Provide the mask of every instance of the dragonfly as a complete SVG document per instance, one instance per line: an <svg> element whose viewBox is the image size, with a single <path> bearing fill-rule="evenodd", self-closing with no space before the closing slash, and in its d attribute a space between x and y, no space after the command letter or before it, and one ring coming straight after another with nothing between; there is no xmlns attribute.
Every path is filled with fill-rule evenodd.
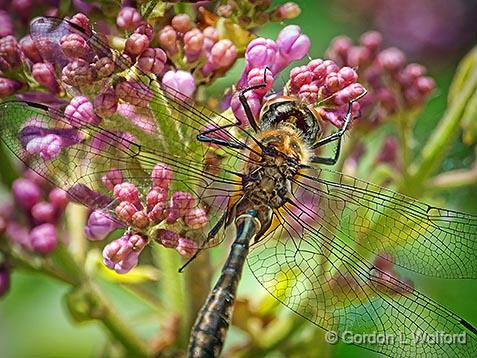
<svg viewBox="0 0 477 358"><path fill-rule="evenodd" d="M125 181L133 183L145 194L151 186L151 171L158 162L169 166L174 174L170 184L178 190L186 190L195 196L197 206L207 210L209 221L206 227L193 233L195 239L200 241L200 252L215 246L232 235L233 243L219 278L210 293L192 329L188 351L189 357L215 357L220 355L231 320L237 289L245 263L262 286L281 303L316 326L342 337L347 333L383 335L396 338L379 344L363 341L355 345L393 357L426 356L477 357L477 327L418 291L412 286L373 261L377 257L389 264L423 275L452 279L477 279L477 216L435 207L373 184L326 169L337 162L339 150L330 158L316 155L314 149L333 143L338 147L351 119L351 103L344 126L334 134L323 136L316 113L296 99L285 97L272 98L258 119L253 117L246 99L246 92L255 88L242 89L239 95L250 126L203 107L139 69L118 51L109 47L105 37L65 19L41 16L31 23L31 36L44 57L60 74L70 61L62 51L60 42L64 35L75 34L85 40L89 47L88 59L91 63L108 60L115 68L114 74L87 85L64 85L70 93L87 95L121 82L129 90L135 110L142 114L133 121L121 115L101 116L88 124L65 114L60 105L34 102L23 97L0 103L0 141L29 167L68 193L73 201L107 212L116 220L113 201L100 178L112 168L122 171ZM465 334L466 344L442 342L401 342L399 337L411 337L414 332ZM60 151L46 155L28 145L34 139L45 138L51 135L62 137Z"/></svg>

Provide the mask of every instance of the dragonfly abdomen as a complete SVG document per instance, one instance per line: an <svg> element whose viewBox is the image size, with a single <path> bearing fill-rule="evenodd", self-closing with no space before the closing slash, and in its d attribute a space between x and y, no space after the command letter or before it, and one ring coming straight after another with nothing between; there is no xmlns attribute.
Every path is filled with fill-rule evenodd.
<svg viewBox="0 0 477 358"><path fill-rule="evenodd" d="M188 357L217 357L220 355L227 331L231 321L236 293L238 284L240 280L245 260L248 254L250 241L256 234L259 230L260 224L257 218L257 214L255 210L250 210L244 215L236 219L237 227L237 236L231 247L231 251L223 268L220 277L206 301L193 327L188 352Z"/></svg>

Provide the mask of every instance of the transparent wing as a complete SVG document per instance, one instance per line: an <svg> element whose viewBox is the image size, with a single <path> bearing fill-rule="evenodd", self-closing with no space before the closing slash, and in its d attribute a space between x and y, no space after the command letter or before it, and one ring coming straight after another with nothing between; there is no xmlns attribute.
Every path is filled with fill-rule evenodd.
<svg viewBox="0 0 477 358"><path fill-rule="evenodd" d="M49 17L39 17L31 23L31 35L44 59L54 64L60 79L66 67L76 60L68 57L63 51L60 42L65 35L74 34L83 38L88 45L89 52L83 56L91 66L107 58L113 65L114 70L109 77L101 77L97 73L85 84L80 81L72 84L60 83L70 94L87 96L92 103L96 95L107 89L111 89L120 81L124 91L131 97L121 97L117 112L110 116L102 116L97 113L93 122L85 123L79 118L65 114L61 105L46 106L30 102L11 101L2 104L0 131L1 139L10 150L28 166L70 194L76 201L95 208L114 208L111 193L102 185L101 177L114 168L122 170L125 180L134 183L145 196L151 185L151 169L158 163L164 163L171 167L174 173L171 189L192 192L197 199L197 204L208 209L210 224L203 232L213 227L227 207L229 197L236 193L239 182L237 174L241 169L244 155L241 151L223 146L219 148L202 143L196 139L198 134L209 128L235 124L235 120L222 116L194 103L191 99L172 89L164 86L151 75L147 75L118 52L110 48L101 36L83 29L67 20ZM62 141L61 153L54 158L46 160L32 150L32 143L49 139L53 135L59 136ZM231 143L244 143L243 138L249 136L248 132L233 126L225 135Z"/></svg>
<svg viewBox="0 0 477 358"><path fill-rule="evenodd" d="M292 200L299 206L309 208L302 215L305 220L312 221L315 228L324 227L335 237L346 243L355 251L368 259L383 254L394 264L421 274L445 278L477 278L477 216L457 212L433 207L406 196L363 181L324 169L311 169L304 172L296 182L296 187Z"/></svg>
<svg viewBox="0 0 477 358"><path fill-rule="evenodd" d="M229 178L216 168L214 164L206 163L202 160L176 155L142 146L120 131L105 128L99 125L79 125L76 119L66 116L54 109L31 103L13 101L0 104L0 138L7 148L29 167L39 174L66 191L75 201L95 209L110 209L112 216L117 203L113 199L112 191L103 184L102 177L113 169L119 169L122 173L124 180L135 184L144 197L151 187L151 171L156 164L161 163L168 165L173 171L171 189L175 191L186 191L191 193L197 198L197 205L209 207L211 219L210 226L205 231L214 225L220 213L225 210L229 197L236 192L234 180ZM61 138L62 150L55 158L43 159L28 146L37 139L53 134Z"/></svg>
<svg viewBox="0 0 477 358"><path fill-rule="evenodd" d="M477 329L445 308L413 289L412 285L400 281L397 274L391 270L382 270L361 256L326 227L304 217L314 215L303 209L289 206L277 214L278 226L266 237L254 244L248 258L248 264L253 274L268 292L293 311L325 330L334 331L343 341L391 356L408 357L474 357L477 353ZM442 331L449 337L455 335L452 342L434 338Z"/></svg>

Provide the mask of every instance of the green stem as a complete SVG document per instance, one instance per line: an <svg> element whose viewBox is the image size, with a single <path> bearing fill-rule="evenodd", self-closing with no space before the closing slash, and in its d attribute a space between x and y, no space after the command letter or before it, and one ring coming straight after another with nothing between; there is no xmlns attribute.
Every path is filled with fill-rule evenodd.
<svg viewBox="0 0 477 358"><path fill-rule="evenodd" d="M184 283L184 275L177 273L182 264L181 259L175 250L173 250L156 245L152 245L154 261L157 267L161 269L162 277L159 283L159 292L161 300L164 304L164 306L169 315L183 318L188 317L188 313L186 309ZM182 319L180 333L178 337L178 345L185 347L187 342L189 331L187 331L188 324Z"/></svg>
<svg viewBox="0 0 477 358"><path fill-rule="evenodd" d="M477 85L477 71L474 71L463 88L460 94L450 105L433 134L426 144L421 153L420 161L411 168L410 176L408 182L413 182L412 186L407 185L405 180L400 190L409 195L414 195L419 192L429 176L436 168L439 164L441 159L447 150L450 143L454 138L458 130L461 118L468 101L476 89Z"/></svg>
<svg viewBox="0 0 477 358"><path fill-rule="evenodd" d="M83 269L83 267L76 262L71 254L64 245L60 245L55 252L54 258L46 260L42 260L41 264L36 265L35 260L25 256L17 255L10 255L9 258L16 268L21 268L42 273L72 286L74 294L69 296L74 298L70 301L68 308L74 317L78 317L78 312L77 307L81 307L81 318L77 321L82 321L94 319L100 321L108 331L124 348L130 356L139 357L147 357L151 355L148 346L144 343L140 337L136 335L111 307L111 304L96 285L95 286L91 280ZM87 303L84 305L78 304L78 302ZM54 264L58 262L62 265Z"/></svg>
<svg viewBox="0 0 477 358"><path fill-rule="evenodd" d="M186 279L185 282L187 287L186 292L188 292L188 299L189 313L186 331L190 332L198 314L206 300L210 290L211 278L213 277L208 250L204 250L199 254L195 260L191 262L185 270Z"/></svg>
<svg viewBox="0 0 477 358"><path fill-rule="evenodd" d="M401 156L402 160L403 168L402 172L404 181L408 183L409 169L411 162L411 156L413 139L412 132L411 122L412 115L406 111L401 111L395 119L398 131L398 135L400 144Z"/></svg>
<svg viewBox="0 0 477 358"><path fill-rule="evenodd" d="M429 180L427 186L432 190L436 190L456 188L460 187L473 185L477 184L477 158L471 169L463 169L450 171L439 175ZM476 156L477 154L477 146L476 148Z"/></svg>
<svg viewBox="0 0 477 358"><path fill-rule="evenodd" d="M125 348L129 356L140 357L150 357L151 353L148 347L139 336L137 336L112 308L109 302L102 294L98 287L91 292L96 302L100 307L100 312L103 312L98 318L101 322L118 342Z"/></svg>

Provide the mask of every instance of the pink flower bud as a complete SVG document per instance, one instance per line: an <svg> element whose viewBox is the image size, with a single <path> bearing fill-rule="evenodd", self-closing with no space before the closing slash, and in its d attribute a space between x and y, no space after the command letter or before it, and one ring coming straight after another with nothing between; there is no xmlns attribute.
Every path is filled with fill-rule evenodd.
<svg viewBox="0 0 477 358"><path fill-rule="evenodd" d="M209 52L213 46L218 40L219 42L219 36L217 31L214 27L210 26L207 27L203 29L204 41L204 45L203 47L204 51Z"/></svg>
<svg viewBox="0 0 477 358"><path fill-rule="evenodd" d="M97 96L95 97L93 105L95 113L96 113L104 118L109 117L116 113L118 106L118 98L115 92L111 89L107 89L106 91L102 92Z"/></svg>
<svg viewBox="0 0 477 358"><path fill-rule="evenodd" d="M161 229L157 231L157 234L156 241L164 246L164 247L169 248L175 248L178 246L180 237L178 233L169 230Z"/></svg>
<svg viewBox="0 0 477 358"><path fill-rule="evenodd" d="M177 34L173 27L171 26L166 26L160 30L158 35L158 39L161 46L164 49L171 54L174 54L177 50Z"/></svg>
<svg viewBox="0 0 477 358"><path fill-rule="evenodd" d="M95 62L92 67L95 71L98 78L99 79L106 78L110 77L113 73L115 69L115 65L113 61L108 57L102 57L95 61Z"/></svg>
<svg viewBox="0 0 477 358"><path fill-rule="evenodd" d="M311 45L310 39L306 35L302 34L299 26L295 25L289 25L280 31L276 42L281 56L286 58L289 61L302 59L308 52Z"/></svg>
<svg viewBox="0 0 477 358"><path fill-rule="evenodd" d="M368 64L371 60L371 55L369 49L365 47L359 46L354 46L349 50L347 60L347 65L353 68L358 68L363 67Z"/></svg>
<svg viewBox="0 0 477 358"><path fill-rule="evenodd" d="M290 72L290 82L292 89L296 88L297 89L301 87L306 84L310 84L313 80L314 75L312 71L310 71L308 66L301 66L293 68Z"/></svg>
<svg viewBox="0 0 477 358"><path fill-rule="evenodd" d="M203 46L204 42L204 35L200 30L195 28L190 30L184 34L183 40L184 42L184 51L188 62L193 62L198 59L202 51Z"/></svg>
<svg viewBox="0 0 477 358"><path fill-rule="evenodd" d="M54 223L56 220L56 212L55 208L51 203L45 202L39 202L32 207L31 212L32 217L39 223Z"/></svg>
<svg viewBox="0 0 477 358"><path fill-rule="evenodd" d="M274 79L272 74L270 70L254 68L250 70L247 76L247 85L252 86L265 84L267 86L260 88L254 89L254 92L263 97L271 88L273 84Z"/></svg>
<svg viewBox="0 0 477 358"><path fill-rule="evenodd" d="M96 241L103 240L107 236L113 231L119 227L119 224L114 221L109 215L100 210L95 210L89 215L87 223L85 227L85 233L87 237L91 240Z"/></svg>
<svg viewBox="0 0 477 358"><path fill-rule="evenodd" d="M232 97L231 104L231 108L236 118L242 121L242 126L246 127L250 125L242 104L239 99L238 92ZM262 97L253 91L245 92L245 97L254 117L254 118L258 118L259 113L261 108L261 101Z"/></svg>
<svg viewBox="0 0 477 358"><path fill-rule="evenodd" d="M11 95L21 88L23 85L20 81L13 80L6 78L0 77L0 97L6 97Z"/></svg>
<svg viewBox="0 0 477 358"><path fill-rule="evenodd" d="M131 254L127 256L127 258L117 263L114 267L114 271L119 274L125 274L132 270L133 268L137 266L138 262L139 254L135 252L132 252Z"/></svg>
<svg viewBox="0 0 477 358"><path fill-rule="evenodd" d="M63 141L61 137L55 134L47 134L46 136L40 137L36 137L30 140L27 144L25 149L28 153L33 154L38 154L42 159L46 161L55 159L61 152L63 145Z"/></svg>
<svg viewBox="0 0 477 358"><path fill-rule="evenodd" d="M342 67L339 71L338 73L344 81L343 87L344 86L345 87L351 84L356 82L358 78L358 73L357 75L356 71L349 67Z"/></svg>
<svg viewBox="0 0 477 358"><path fill-rule="evenodd" d="M92 55L92 51L85 39L81 35L73 33L65 35L60 39L60 44L64 54L68 57L72 59L77 59L79 58L84 59L88 59Z"/></svg>
<svg viewBox="0 0 477 358"><path fill-rule="evenodd" d="M0 37L5 37L9 35L13 35L14 33L13 24L11 19L9 13L3 10L0 10Z"/></svg>
<svg viewBox="0 0 477 358"><path fill-rule="evenodd" d="M397 167L399 160L399 143L395 136L387 136L384 142L377 158L377 162L386 163L390 164Z"/></svg>
<svg viewBox="0 0 477 358"><path fill-rule="evenodd" d="M363 34L362 35L360 39L360 43L366 48L370 51L371 54L377 54L382 46L383 40L382 36L379 32L375 31L370 31Z"/></svg>
<svg viewBox="0 0 477 358"><path fill-rule="evenodd" d="M137 234L133 235L125 234L120 238L109 243L103 250L103 257L105 265L111 269L113 269L118 273L123 274L128 272L137 265L139 255L147 244L147 240Z"/></svg>
<svg viewBox="0 0 477 358"><path fill-rule="evenodd" d="M167 60L167 56L165 52L160 48L148 48L143 52L138 60L138 65L140 69L147 73L159 74L163 71L165 64Z"/></svg>
<svg viewBox="0 0 477 358"><path fill-rule="evenodd" d="M187 212L193 208L195 204L195 200L191 193L185 192L174 192L172 196L171 203L171 210L170 217L167 219L174 221L178 218L183 217Z"/></svg>
<svg viewBox="0 0 477 358"><path fill-rule="evenodd" d="M142 19L139 13L135 8L131 7L123 7L120 11L117 17L116 22L117 26L122 29L132 31L137 28L140 24Z"/></svg>
<svg viewBox="0 0 477 358"><path fill-rule="evenodd" d="M36 204L41 201L41 192L39 187L35 183L30 180L21 178L17 179L13 182L12 189L13 195L18 204L25 209L29 210Z"/></svg>
<svg viewBox="0 0 477 358"><path fill-rule="evenodd" d="M130 204L135 204L139 202L139 192L137 188L134 184L127 182L122 182L122 183L115 185L113 191L114 189L114 194L116 198L120 201L126 201L132 203Z"/></svg>
<svg viewBox="0 0 477 358"><path fill-rule="evenodd" d="M176 248L180 255L187 257L191 257L192 256L197 252L198 248L198 246L196 242L192 240L183 238L179 238L177 247Z"/></svg>
<svg viewBox="0 0 477 358"><path fill-rule="evenodd" d="M419 77L416 81L415 84L419 92L423 94L423 95L427 95L432 92L435 88L435 82L432 78L421 76L423 77Z"/></svg>
<svg viewBox="0 0 477 358"><path fill-rule="evenodd" d="M174 90L171 94L174 95L183 95L189 98L193 96L196 88L195 81L191 73L181 70L173 71L172 70L165 73L161 82L166 86L166 90L170 89ZM175 90L177 93L174 93Z"/></svg>
<svg viewBox="0 0 477 358"><path fill-rule="evenodd" d="M69 122L74 126L81 126L94 123L95 124L99 123L100 119L96 115L94 111L93 105L86 96L77 96L73 98L65 109L64 113Z"/></svg>
<svg viewBox="0 0 477 358"><path fill-rule="evenodd" d="M3 70L8 70L17 67L21 62L21 56L17 41L14 36L9 35L0 39L0 57L4 62L4 66Z"/></svg>
<svg viewBox="0 0 477 358"><path fill-rule="evenodd" d="M138 211L133 215L132 220L132 226L134 226L134 227L142 230L148 227L150 223L148 216L145 212L141 210L142 211Z"/></svg>
<svg viewBox="0 0 477 358"><path fill-rule="evenodd" d="M134 32L141 34L146 35L150 41L152 40L154 28L148 23L143 21L135 30Z"/></svg>
<svg viewBox="0 0 477 358"><path fill-rule="evenodd" d="M297 17L300 15L301 11L300 7L295 3L293 2L288 2L281 5L273 11L272 16L272 20L275 21L282 21L288 19L292 19Z"/></svg>
<svg viewBox="0 0 477 358"><path fill-rule="evenodd" d="M69 20L70 22L75 24L84 30L87 34L91 34L92 31L90 21L88 17L84 14L80 12L76 14Z"/></svg>
<svg viewBox="0 0 477 358"><path fill-rule="evenodd" d="M184 223L192 229L199 229L203 227L208 223L208 219L207 214L204 209L200 208L193 208L187 212L184 216Z"/></svg>
<svg viewBox="0 0 477 358"><path fill-rule="evenodd" d="M117 83L115 88L115 92L118 97L124 101L134 106L142 107L146 107L149 103L153 96L152 92L144 83L140 82L131 79L129 80L124 80Z"/></svg>
<svg viewBox="0 0 477 358"><path fill-rule="evenodd" d="M403 67L406 60L404 53L400 50L396 48L389 48L384 50L378 55L377 59L382 68L390 72L395 72L399 70Z"/></svg>
<svg viewBox="0 0 477 358"><path fill-rule="evenodd" d="M112 191L116 185L122 183L124 180L121 170L114 168L113 168L107 172L101 179L103 184L107 189Z"/></svg>
<svg viewBox="0 0 477 358"><path fill-rule="evenodd" d="M149 38L145 35L138 33L134 33L126 40L124 52L130 56L134 58L138 56L148 48L150 42Z"/></svg>
<svg viewBox="0 0 477 358"><path fill-rule="evenodd" d="M168 218L170 211L169 205L168 205L167 201L163 201L155 204L149 212L148 214L148 218L154 223L159 223Z"/></svg>
<svg viewBox="0 0 477 358"><path fill-rule="evenodd" d="M309 84L304 84L299 88L298 92L298 96L307 102L307 103L312 104L317 102L319 93L319 88L315 82L313 82Z"/></svg>
<svg viewBox="0 0 477 358"><path fill-rule="evenodd" d="M148 193L146 198L147 206L147 207L150 211L156 204L166 202L167 200L168 195L167 193L167 189L157 186L151 189Z"/></svg>
<svg viewBox="0 0 477 358"><path fill-rule="evenodd" d="M333 96L332 101L332 102L337 105L341 105L346 104L359 97L365 93L365 89L364 88L361 84L357 83L354 83L339 91Z"/></svg>
<svg viewBox="0 0 477 358"><path fill-rule="evenodd" d="M55 93L59 92L59 87L56 81L54 68L52 64L48 63L43 63L39 62L32 65L32 75L35 80L41 85L47 88L50 92Z"/></svg>
<svg viewBox="0 0 477 358"><path fill-rule="evenodd" d="M41 55L36 46L30 35L27 35L20 40L19 44L20 48L25 56L29 58L33 63L41 62L43 61Z"/></svg>
<svg viewBox="0 0 477 358"><path fill-rule="evenodd" d="M33 228L30 233L31 246L34 251L42 255L46 255L54 251L58 243L57 241L56 230L55 226L49 223L44 224L40 225Z"/></svg>
<svg viewBox="0 0 477 358"><path fill-rule="evenodd" d="M130 223L132 220L133 216L137 211L137 209L134 204L128 201L122 201L116 206L115 211L116 214L119 219L125 222Z"/></svg>
<svg viewBox="0 0 477 358"><path fill-rule="evenodd" d="M53 188L50 192L48 196L49 201L53 207L54 207L56 212L59 213L63 211L66 207L69 202L68 196L66 192L66 191L63 190L58 188Z"/></svg>
<svg viewBox="0 0 477 358"><path fill-rule="evenodd" d="M172 179L173 173L170 167L167 166L161 163L157 163L159 164L156 164L152 171L151 176L152 182L154 186L167 190L169 186Z"/></svg>
<svg viewBox="0 0 477 358"><path fill-rule="evenodd" d="M278 51L278 47L276 43L272 40L263 38L258 38L253 40L248 44L245 55L245 58L249 67L252 68L263 68L267 66L271 68L275 62L277 57Z"/></svg>
<svg viewBox="0 0 477 358"><path fill-rule="evenodd" d="M327 52L328 57L336 61L338 61L342 64L347 63L347 59L349 51L352 47L352 42L350 38L346 36L339 36L333 39Z"/></svg>
<svg viewBox="0 0 477 358"><path fill-rule="evenodd" d="M188 14L178 14L172 18L171 23L172 27L177 31L182 33L186 33L188 31L192 28L192 22Z"/></svg>
<svg viewBox="0 0 477 358"><path fill-rule="evenodd" d="M89 63L81 59L77 59L65 66L62 71L62 81L67 84L73 86L88 85L93 83L96 77L96 73Z"/></svg>
<svg viewBox="0 0 477 358"><path fill-rule="evenodd" d="M237 57L237 50L235 45L231 41L227 39L223 39L215 43L211 49L209 57L209 62L214 66L221 68L231 66Z"/></svg>

